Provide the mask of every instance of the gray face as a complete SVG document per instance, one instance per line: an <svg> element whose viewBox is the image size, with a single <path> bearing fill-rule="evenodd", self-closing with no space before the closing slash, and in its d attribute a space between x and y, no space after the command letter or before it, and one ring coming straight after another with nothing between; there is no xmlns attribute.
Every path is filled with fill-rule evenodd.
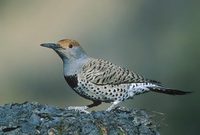
<svg viewBox="0 0 200 135"><path fill-rule="evenodd" d="M41 44L41 46L53 49L61 58L63 60L74 60L87 56L85 52L79 45L75 44L73 46L72 42L70 45L70 42L65 43L67 42L64 43L66 44L57 43L59 44L51 43L47 43Z"/></svg>
<svg viewBox="0 0 200 135"><path fill-rule="evenodd" d="M86 54L82 48L77 46L76 46L72 48L66 48L68 49L62 48L57 48L53 50L61 57L61 59L65 60L63 59L67 60L71 60L69 61L74 60L76 60L84 57L85 55L86 57Z"/></svg>
<svg viewBox="0 0 200 135"><path fill-rule="evenodd" d="M64 69L64 75L71 75L76 74L89 59L89 58L85 52L81 47L77 41L68 39L64 39L62 40L61 40L57 43L47 43L41 44L41 46L53 49L60 57L63 61Z"/></svg>

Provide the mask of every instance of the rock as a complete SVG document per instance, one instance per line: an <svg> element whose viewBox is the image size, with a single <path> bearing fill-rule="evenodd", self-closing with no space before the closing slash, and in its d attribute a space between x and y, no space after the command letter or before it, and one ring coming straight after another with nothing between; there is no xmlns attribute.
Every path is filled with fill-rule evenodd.
<svg viewBox="0 0 200 135"><path fill-rule="evenodd" d="M69 110L53 106L47 105L42 105L38 103L32 103L27 102L20 104L16 103L8 104L0 106L0 135L108 135L147 135L145 134L152 135L159 135L156 124L154 125L148 114L143 110L135 109L131 110L120 108L115 109L110 112L101 111L97 112L92 112L88 114L82 112L78 112L73 110Z"/></svg>

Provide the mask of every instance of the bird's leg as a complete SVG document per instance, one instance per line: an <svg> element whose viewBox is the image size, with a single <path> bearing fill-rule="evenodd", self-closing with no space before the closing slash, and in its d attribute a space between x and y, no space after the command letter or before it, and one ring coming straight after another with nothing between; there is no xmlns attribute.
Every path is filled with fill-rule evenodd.
<svg viewBox="0 0 200 135"><path fill-rule="evenodd" d="M93 103L89 105L87 105L88 108L92 108L92 107L100 105L102 102L100 101L93 101Z"/></svg>
<svg viewBox="0 0 200 135"><path fill-rule="evenodd" d="M108 111L112 111L110 110L114 109L115 106L121 102L122 101L117 100L115 101L114 101L110 107L105 110Z"/></svg>
<svg viewBox="0 0 200 135"><path fill-rule="evenodd" d="M91 113L85 109L91 108L95 106L97 106L101 104L101 101L93 101L93 103L86 106L70 106L66 109L80 111L80 112Z"/></svg>
<svg viewBox="0 0 200 135"><path fill-rule="evenodd" d="M87 113L91 113L85 109L89 109L88 108L87 106L70 106L66 108L69 110L73 110Z"/></svg>

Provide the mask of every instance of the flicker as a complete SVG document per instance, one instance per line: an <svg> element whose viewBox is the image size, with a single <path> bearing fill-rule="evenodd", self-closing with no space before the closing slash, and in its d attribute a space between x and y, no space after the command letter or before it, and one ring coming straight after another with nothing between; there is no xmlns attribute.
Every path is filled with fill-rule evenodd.
<svg viewBox="0 0 200 135"><path fill-rule="evenodd" d="M106 60L101 59L97 59L89 56L83 49L77 41L69 39L64 39L54 43L45 43L41 44L41 46L53 49L60 57L62 59L63 63L64 77L69 86L78 94L83 97L92 101L94 103L84 106L72 106L67 109L73 109L81 111L88 113L86 109L94 107L99 105L103 102L108 103L112 103L110 107L105 111L111 111L116 105L125 100L130 99L137 95L148 92L155 92L167 94L172 95L184 95L191 92L183 91L169 88L165 88L160 82L153 80L145 78L142 76L125 68L116 65Z"/></svg>

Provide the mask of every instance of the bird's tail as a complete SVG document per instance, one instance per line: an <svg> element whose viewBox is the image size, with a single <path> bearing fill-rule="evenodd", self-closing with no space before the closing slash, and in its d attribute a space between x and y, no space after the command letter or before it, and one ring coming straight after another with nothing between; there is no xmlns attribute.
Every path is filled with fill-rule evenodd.
<svg viewBox="0 0 200 135"><path fill-rule="evenodd" d="M183 91L174 89L159 87L149 87L149 90L155 92L167 94L172 95L183 95L188 94L193 92Z"/></svg>

